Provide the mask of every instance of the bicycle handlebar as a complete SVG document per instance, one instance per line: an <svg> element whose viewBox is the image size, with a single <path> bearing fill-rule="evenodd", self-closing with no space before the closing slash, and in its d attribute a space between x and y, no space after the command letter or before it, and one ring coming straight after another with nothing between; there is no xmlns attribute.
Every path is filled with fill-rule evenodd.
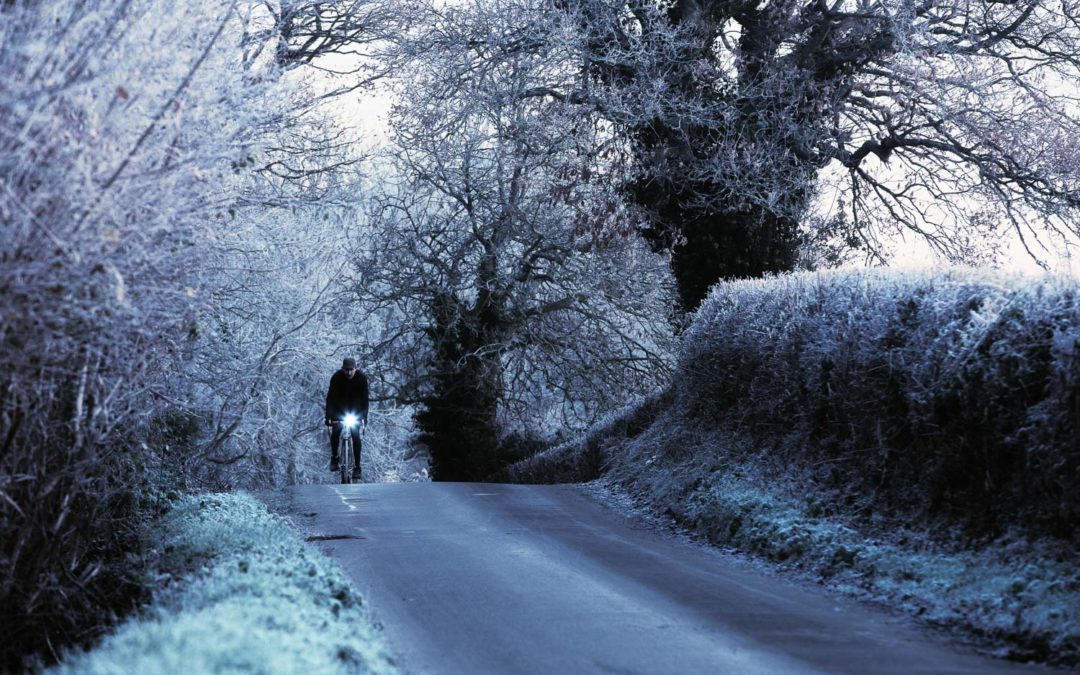
<svg viewBox="0 0 1080 675"><path fill-rule="evenodd" d="M358 416L354 424L348 425L344 419L333 419L327 418L325 422L327 426L341 425L347 428L357 427L358 428L362 428L367 426L367 420Z"/></svg>

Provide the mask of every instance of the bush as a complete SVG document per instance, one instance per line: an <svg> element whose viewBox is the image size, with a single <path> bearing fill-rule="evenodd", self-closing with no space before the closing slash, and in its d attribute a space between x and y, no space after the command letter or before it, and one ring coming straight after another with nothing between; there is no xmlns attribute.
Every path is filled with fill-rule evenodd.
<svg viewBox="0 0 1080 675"><path fill-rule="evenodd" d="M148 479L158 451L179 465L177 447L145 447L146 428L168 407L183 407L191 378L170 367L190 356L207 290L224 283L199 264L240 237L242 217L231 206L242 197L257 203L249 159L295 97L277 81L278 67L248 59L239 44L247 21L223 3L108 0L90 2L0 2L0 161L0 455L0 634L0 667L16 669L22 653L52 653L64 643L91 638L110 617L131 607L142 591L137 568L125 556L139 557L144 506L155 490ZM174 415L171 433L191 435L196 426ZM251 385L229 381L219 388L250 392ZM201 409L221 410L220 398Z"/></svg>
<svg viewBox="0 0 1080 675"><path fill-rule="evenodd" d="M775 444L778 463L811 468L821 483L871 497L871 509L893 509L909 515L962 521L977 532L996 534L1013 524L1052 534L1072 537L1080 512L1080 312L1075 281L1056 278L1031 279L978 270L954 269L941 274L861 271L801 274L765 280L717 284L686 335L673 389L677 407L696 420L748 431L758 438L785 436L785 442Z"/></svg>
<svg viewBox="0 0 1080 675"><path fill-rule="evenodd" d="M24 431L9 437L13 442L3 456L3 502L0 506L0 539L4 574L0 582L0 631L5 637L0 648L0 670L17 671L26 654L51 654L64 644L85 642L102 634L117 617L145 598L143 546L146 522L157 500L145 466L140 466L133 453L92 443L79 443L67 433L39 434L23 425L11 426Z"/></svg>
<svg viewBox="0 0 1080 675"><path fill-rule="evenodd" d="M614 411L605 416L580 437L551 447L541 451L539 447L533 448L529 456L511 464L492 476L492 480L503 480L516 483L569 483L595 480L605 473L613 456L619 453L621 445L632 439L654 422L659 411L670 402L668 392L658 392Z"/></svg>

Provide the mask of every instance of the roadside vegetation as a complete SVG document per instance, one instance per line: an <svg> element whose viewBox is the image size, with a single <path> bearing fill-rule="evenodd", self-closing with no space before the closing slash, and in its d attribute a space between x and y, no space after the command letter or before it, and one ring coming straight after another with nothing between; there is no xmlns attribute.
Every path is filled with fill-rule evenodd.
<svg viewBox="0 0 1080 675"><path fill-rule="evenodd" d="M0 5L0 194L0 569L0 670L22 671L25 659L49 661L67 645L91 643L154 590L154 581L139 574L149 541L146 532L164 486L195 491L306 482L325 474L320 411L330 364L339 363L346 330L327 309L349 203L355 191L357 148L326 113L339 88L329 72L307 68L313 58L344 48L342 41L312 39L315 25L360 39L354 24L364 16L365 40L386 25L361 2L345 17L313 16L314 5L276 13L260 2L119 0L15 2ZM383 407L388 423L372 431L393 443L401 426L390 405ZM375 74L357 69L351 75L362 80ZM383 461L379 473L396 469Z"/></svg>
<svg viewBox="0 0 1080 675"><path fill-rule="evenodd" d="M1080 308L1076 281L1052 278L1032 279L985 271L956 269L937 274L884 271L843 271L718 284L684 338L676 373L668 390L612 417L578 441L566 444L513 467L509 476L528 481L607 479L641 501L713 541L799 569L837 587L902 606L929 623L961 629L996 646L1000 655L1076 665L1080 660L1080 586L1076 523L1080 514L1080 406Z"/></svg>
<svg viewBox="0 0 1080 675"><path fill-rule="evenodd" d="M723 455L823 490L821 509L872 514L972 537L1004 536L1013 527L1040 538L1067 537L1076 517L1074 366L1056 315L1017 317L1013 302L987 289L979 302L870 279L817 300L801 290L808 277L720 285L683 346L681 370L673 378L679 333L718 280L890 259L890 241L911 234L950 263L997 260L1004 239L1048 261L1080 235L1080 120L1072 93L1080 81L1080 5L1039 1L441 0L4 0L0 2L0 670L51 660L66 647L91 643L156 590L157 581L139 573L155 543L147 534L165 488L193 493L329 481L321 420L327 377L344 356L356 357L371 379L377 422L370 427L365 475L379 480L480 480L523 457L595 426L606 414L674 381L665 397L630 411L631 427L751 438ZM616 467L603 452L578 453L574 475ZM675 449L691 441L656 442L655 466L677 469ZM1045 306L1032 289L1019 311Z"/></svg>
<svg viewBox="0 0 1080 675"><path fill-rule="evenodd" d="M314 548L304 543L283 519L269 513L263 504L245 493L190 495L176 500L155 526L159 549L149 573L159 580L151 605L122 624L90 652L68 652L50 672L64 675L185 672L322 673L391 673L398 672L360 597L337 567Z"/></svg>

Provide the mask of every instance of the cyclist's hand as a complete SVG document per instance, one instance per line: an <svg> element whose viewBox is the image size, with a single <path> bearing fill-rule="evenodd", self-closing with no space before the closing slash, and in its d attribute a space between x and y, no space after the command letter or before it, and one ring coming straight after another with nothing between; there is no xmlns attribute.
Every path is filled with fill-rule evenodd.
<svg viewBox="0 0 1080 675"><path fill-rule="evenodd" d="M325 426L329 427L333 426L333 422L330 418L325 418L324 421Z"/></svg>

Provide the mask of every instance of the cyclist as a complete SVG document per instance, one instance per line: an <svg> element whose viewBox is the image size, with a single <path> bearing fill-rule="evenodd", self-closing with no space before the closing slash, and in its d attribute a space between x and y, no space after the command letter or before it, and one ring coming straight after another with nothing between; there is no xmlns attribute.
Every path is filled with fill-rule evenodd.
<svg viewBox="0 0 1080 675"><path fill-rule="evenodd" d="M338 449L341 436L343 418L348 412L356 415L366 427L369 409L369 386L367 377L357 369L356 362L353 358L345 358L340 369L331 378L325 404L325 424L332 427L330 442L331 446L331 471L335 472L340 471ZM355 460L352 475L353 480L359 481L361 477L360 459L361 453L360 424L350 430L353 444Z"/></svg>

